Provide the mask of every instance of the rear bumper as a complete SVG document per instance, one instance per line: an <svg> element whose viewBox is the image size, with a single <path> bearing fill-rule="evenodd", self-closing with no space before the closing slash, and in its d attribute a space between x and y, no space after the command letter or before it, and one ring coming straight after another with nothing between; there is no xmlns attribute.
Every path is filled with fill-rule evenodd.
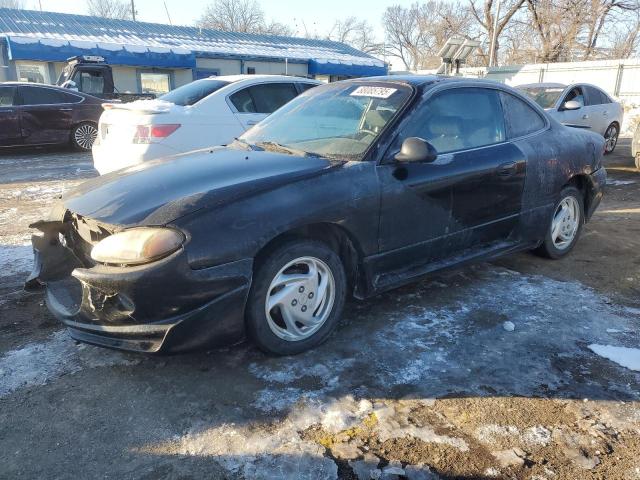
<svg viewBox="0 0 640 480"><path fill-rule="evenodd" d="M92 151L93 160L95 169L102 175L125 168L130 167L149 161L179 153L177 150L166 145L157 143L147 144L117 144L108 142L99 144L93 146Z"/></svg>
<svg viewBox="0 0 640 480"><path fill-rule="evenodd" d="M111 267L99 265L89 268L83 268L71 250L46 235L33 237L35 268L30 278L32 283L43 283L46 289L46 302L50 311L70 329L71 336L77 340L106 347L148 353L175 353L211 346L230 345L244 338L244 307L251 281L253 260L245 259L214 267L197 270L191 269L186 260L186 255L182 249L161 260L138 267Z"/></svg>

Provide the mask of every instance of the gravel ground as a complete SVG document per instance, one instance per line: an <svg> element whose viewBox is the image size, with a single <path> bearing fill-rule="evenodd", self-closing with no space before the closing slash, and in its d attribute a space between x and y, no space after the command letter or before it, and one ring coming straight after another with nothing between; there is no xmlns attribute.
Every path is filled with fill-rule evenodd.
<svg viewBox="0 0 640 480"><path fill-rule="evenodd" d="M149 357L110 351L73 342L44 308L42 294L25 294L20 287L31 265L28 223L39 218L62 191L95 174L87 154L36 151L6 152L0 157L0 465L0 478L48 478L185 479L190 478L407 479L640 479L640 213L640 173L632 167L628 140L622 140L616 153L606 159L611 182L604 201L571 256L558 262L547 261L525 253L432 277L364 302L350 301L339 329L321 348L293 358L270 358L249 345L174 357Z"/></svg>

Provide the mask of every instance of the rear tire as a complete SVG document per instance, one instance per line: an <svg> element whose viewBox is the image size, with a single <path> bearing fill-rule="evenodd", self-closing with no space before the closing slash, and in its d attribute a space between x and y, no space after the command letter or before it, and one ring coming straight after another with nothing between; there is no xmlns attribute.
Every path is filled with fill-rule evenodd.
<svg viewBox="0 0 640 480"><path fill-rule="evenodd" d="M294 355L310 349L325 341L339 322L346 297L347 281L343 265L338 255L325 244L314 240L291 240L273 249L264 259L258 261L248 299L245 316L248 335L259 348L267 353L278 355Z"/></svg>
<svg viewBox="0 0 640 480"><path fill-rule="evenodd" d="M580 235L584 222L584 216L583 197L580 191L576 187L568 186L562 190L559 200L554 207L553 212L547 226L546 233L543 243L534 252L549 259L558 259L563 257L569 253L574 247Z"/></svg>
<svg viewBox="0 0 640 480"><path fill-rule="evenodd" d="M615 123L610 124L605 132L604 139L605 137L605 147L604 154L607 155L614 151L617 144L619 133L619 126Z"/></svg>
<svg viewBox="0 0 640 480"><path fill-rule="evenodd" d="M88 122L82 122L74 127L71 132L71 143L75 150L82 151L90 151L97 137L98 131L97 127L94 123Z"/></svg>

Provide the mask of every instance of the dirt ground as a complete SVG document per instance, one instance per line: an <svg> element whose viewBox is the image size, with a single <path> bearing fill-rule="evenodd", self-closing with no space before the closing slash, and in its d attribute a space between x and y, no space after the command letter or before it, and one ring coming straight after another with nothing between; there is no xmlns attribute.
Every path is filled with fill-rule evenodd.
<svg viewBox="0 0 640 480"><path fill-rule="evenodd" d="M605 358L608 347L640 348L640 173L633 167L628 140L622 139L615 154L605 159L610 181L604 202L585 230L574 252L562 261L549 261L525 253L439 275L364 302L350 301L339 329L325 345L303 355L286 358L267 357L250 345L172 357L148 357L111 351L74 343L44 307L42 294L26 294L20 287L31 266L28 223L38 219L62 191L95 174L87 154L36 151L3 153L0 158L0 478L53 478L178 479L222 478L369 479L640 479L640 373Z"/></svg>

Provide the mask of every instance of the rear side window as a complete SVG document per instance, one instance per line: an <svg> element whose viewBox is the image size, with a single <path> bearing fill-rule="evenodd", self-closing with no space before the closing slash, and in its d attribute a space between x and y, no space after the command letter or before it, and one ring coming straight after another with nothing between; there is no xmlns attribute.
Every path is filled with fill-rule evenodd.
<svg viewBox="0 0 640 480"><path fill-rule="evenodd" d="M268 84L255 85L239 91L230 96L230 100L240 113L255 113L270 114L297 96L298 93L293 83L266 83Z"/></svg>
<svg viewBox="0 0 640 480"><path fill-rule="evenodd" d="M475 148L502 142L506 139L504 121L498 90L479 88L452 88L438 94L419 106L413 115L406 129L401 134L402 139L413 136L424 138L432 144L439 153Z"/></svg>
<svg viewBox="0 0 640 480"><path fill-rule="evenodd" d="M49 88L33 87L21 87L20 90L23 105L47 105L67 103L78 103L82 101L82 97L62 91Z"/></svg>
<svg viewBox="0 0 640 480"><path fill-rule="evenodd" d="M14 105L15 94L16 88L14 87L0 87L0 107L9 107Z"/></svg>
<svg viewBox="0 0 640 480"><path fill-rule="evenodd" d="M191 106L223 87L229 84L229 82L219 80L201 79L180 87L159 97L159 99L181 106Z"/></svg>
<svg viewBox="0 0 640 480"><path fill-rule="evenodd" d="M586 87L588 94L588 105L595 105L606 104L611 103L607 95L599 89L594 87Z"/></svg>
<svg viewBox="0 0 640 480"><path fill-rule="evenodd" d="M305 83L298 83L299 86L301 90L301 92L304 92L308 90L317 86L319 86L315 84Z"/></svg>
<svg viewBox="0 0 640 480"><path fill-rule="evenodd" d="M509 138L515 138L531 134L544 128L546 124L541 115L525 102L515 96L505 92L501 92L501 95L507 133Z"/></svg>
<svg viewBox="0 0 640 480"><path fill-rule="evenodd" d="M229 97L230 100L239 113L256 113L256 108L251 95L248 88L237 91Z"/></svg>

